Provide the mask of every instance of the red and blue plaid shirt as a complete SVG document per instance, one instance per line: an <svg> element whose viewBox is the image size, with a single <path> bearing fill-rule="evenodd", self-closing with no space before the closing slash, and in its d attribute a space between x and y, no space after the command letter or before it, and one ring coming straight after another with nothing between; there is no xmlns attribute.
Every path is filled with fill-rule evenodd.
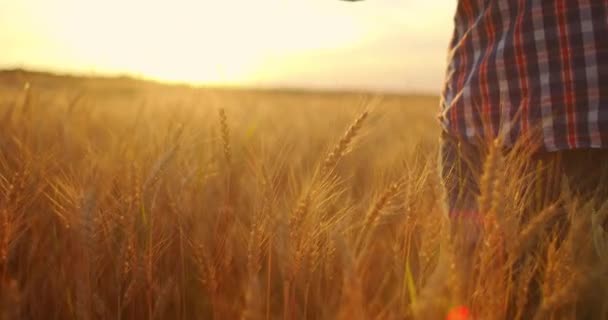
<svg viewBox="0 0 608 320"><path fill-rule="evenodd" d="M597 148L608 147L608 0L459 0L454 22L455 28L450 48L446 81L442 97L441 123L448 134L471 141L483 138L488 131L495 136L500 134L508 145L518 138L536 128L542 133L541 145L548 151L582 148Z"/></svg>

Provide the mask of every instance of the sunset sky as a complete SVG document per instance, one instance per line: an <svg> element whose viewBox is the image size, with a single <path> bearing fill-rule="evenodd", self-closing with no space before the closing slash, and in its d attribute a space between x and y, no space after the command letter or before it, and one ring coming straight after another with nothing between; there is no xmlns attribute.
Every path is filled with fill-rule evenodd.
<svg viewBox="0 0 608 320"><path fill-rule="evenodd" d="M346 2L334 0L56 0L0 0L0 68L20 67L65 72L108 74L128 74L167 81L189 82L200 84L277 87L334 88L437 92L441 86L456 0L368 0L361 2Z"/></svg>

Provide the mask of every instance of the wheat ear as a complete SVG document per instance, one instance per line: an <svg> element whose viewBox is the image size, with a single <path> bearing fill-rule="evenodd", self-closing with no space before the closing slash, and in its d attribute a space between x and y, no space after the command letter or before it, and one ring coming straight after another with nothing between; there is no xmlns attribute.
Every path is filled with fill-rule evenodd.
<svg viewBox="0 0 608 320"><path fill-rule="evenodd" d="M321 169L321 173L325 174L332 171L342 157L347 151L352 142L357 135L361 128L363 123L367 119L369 112L365 110L355 121L348 129L343 136L327 156L324 161Z"/></svg>

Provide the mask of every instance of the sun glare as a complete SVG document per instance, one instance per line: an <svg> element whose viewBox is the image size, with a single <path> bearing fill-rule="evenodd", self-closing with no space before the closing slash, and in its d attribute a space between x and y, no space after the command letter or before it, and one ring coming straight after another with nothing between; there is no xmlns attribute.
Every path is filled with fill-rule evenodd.
<svg viewBox="0 0 608 320"><path fill-rule="evenodd" d="M354 18L344 14L338 16L316 11L314 7L303 5L297 2L273 1L258 2L242 1L176 1L168 2L111 0L103 2L73 2L61 15L61 19L54 24L56 41L69 44L69 48L74 56L85 57L94 62L90 68L135 73L166 80L229 84L255 80L273 60L308 51L332 49L356 44L365 32Z"/></svg>
<svg viewBox="0 0 608 320"><path fill-rule="evenodd" d="M422 72L440 76L447 39L450 7L444 8L450 0L442 0L432 4L382 0L356 3L334 0L221 0L176 0L172 1L116 0L22 0L14 2L0 0L3 9L0 13L0 39L5 44L0 66L22 65L50 70L138 75L161 80L226 85L237 84L244 85L292 83L325 86L336 82L338 76L356 83L393 83L401 77L406 84L408 69L421 80L421 66L432 72ZM429 83L440 83L433 78Z"/></svg>

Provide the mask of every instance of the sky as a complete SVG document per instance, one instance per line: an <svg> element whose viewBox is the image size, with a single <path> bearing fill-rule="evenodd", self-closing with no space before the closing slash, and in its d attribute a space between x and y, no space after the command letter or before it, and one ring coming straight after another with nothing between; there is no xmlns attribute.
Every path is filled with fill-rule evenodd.
<svg viewBox="0 0 608 320"><path fill-rule="evenodd" d="M195 84L264 87L294 87L332 89L357 89L410 92L414 91L439 92L446 64L447 48L452 31L456 0L367 0L359 2L348 2L336 0L11 0L0 0L0 69L17 67L66 73L125 74L171 82L186 82Z"/></svg>

